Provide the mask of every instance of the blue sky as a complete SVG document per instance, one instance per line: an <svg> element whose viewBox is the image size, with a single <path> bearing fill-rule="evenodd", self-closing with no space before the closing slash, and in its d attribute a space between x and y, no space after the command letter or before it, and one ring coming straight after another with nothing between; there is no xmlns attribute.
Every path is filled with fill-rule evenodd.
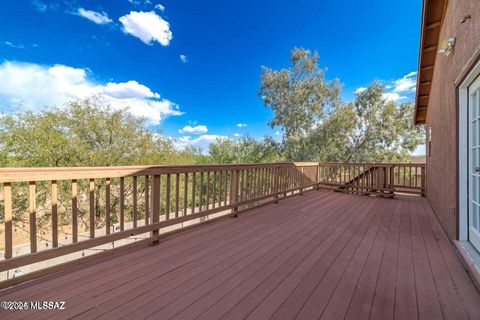
<svg viewBox="0 0 480 320"><path fill-rule="evenodd" d="M355 90L366 86L374 80L383 80L388 87L388 97L401 102L411 100L414 94L415 71L417 67L421 8L421 0L390 1L376 0L369 1L271 0L247 1L220 1L126 0L104 1L19 0L2 3L0 37L0 112L10 112L21 104L22 108L37 110L45 105L60 104L69 99L96 94L106 95L108 102L115 106L126 105L135 114L145 116L153 128L159 127L165 135L203 146L217 136L249 135L256 137L275 135L276 129L269 128L268 122L272 115L257 95L262 65L278 68L289 67L289 52L296 46L319 51L321 66L328 68L327 79L339 78L344 85L343 96L347 101L353 99Z"/></svg>

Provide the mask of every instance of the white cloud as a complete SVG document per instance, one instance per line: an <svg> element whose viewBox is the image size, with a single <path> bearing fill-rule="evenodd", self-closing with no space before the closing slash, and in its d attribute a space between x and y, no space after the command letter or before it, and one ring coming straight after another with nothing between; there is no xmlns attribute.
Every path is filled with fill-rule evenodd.
<svg viewBox="0 0 480 320"><path fill-rule="evenodd" d="M182 129L178 131L179 133L192 134L200 134L208 132L208 130L207 126L203 125L199 125L194 127L186 125L183 129Z"/></svg>
<svg viewBox="0 0 480 320"><path fill-rule="evenodd" d="M160 98L160 95L157 93L155 93L149 88L144 85L140 84L137 81L132 80L122 83L114 83L110 82L106 85L104 89L104 93L115 98L123 99L126 98Z"/></svg>
<svg viewBox="0 0 480 320"><path fill-rule="evenodd" d="M234 133L234 136L236 137L240 137L243 135L236 133Z"/></svg>
<svg viewBox="0 0 480 320"><path fill-rule="evenodd" d="M157 9L161 11L162 12L166 11L165 10L165 7L161 4L157 4L155 7L155 9Z"/></svg>
<svg viewBox="0 0 480 320"><path fill-rule="evenodd" d="M24 49L26 48L25 45L24 45L20 43L13 43L9 41L5 41L4 44L6 46L17 49Z"/></svg>
<svg viewBox="0 0 480 320"><path fill-rule="evenodd" d="M417 72L411 72L399 79L393 81L393 92L414 92L416 89L416 78Z"/></svg>
<svg viewBox="0 0 480 320"><path fill-rule="evenodd" d="M244 123L238 123L236 126L240 128L245 127L248 125Z"/></svg>
<svg viewBox="0 0 480 320"><path fill-rule="evenodd" d="M88 78L86 69L80 68L75 68L63 65L46 66L28 63L11 62L7 61L0 65L0 106L15 108L20 105L26 109L35 111L45 106L61 106L66 102L77 99L87 98L97 94L115 109L126 108L133 115L145 117L150 124L157 124L166 117L182 114L177 105L166 99L160 99L160 95L147 87L133 80L122 83L110 82L106 84L96 83Z"/></svg>
<svg viewBox="0 0 480 320"><path fill-rule="evenodd" d="M281 134L281 132L280 131L276 131L275 134L276 136L280 136Z"/></svg>
<svg viewBox="0 0 480 320"><path fill-rule="evenodd" d="M173 37L169 23L153 11L147 12L139 11L141 12L131 11L130 13L119 18L124 32L138 38L147 45L152 45L155 41L164 46L168 45Z"/></svg>
<svg viewBox="0 0 480 320"><path fill-rule="evenodd" d="M219 139L227 139L227 136L219 135L213 135L205 134L192 139L190 136L184 136L177 139L174 142L175 147L179 150L183 150L185 148L190 145L200 149L205 154L207 153L209 148L210 144L215 143Z"/></svg>
<svg viewBox="0 0 480 320"><path fill-rule="evenodd" d="M406 99L406 97L404 96L399 95L398 93L392 92L386 92L384 93L383 94L383 98L387 99L385 100L390 100L396 102Z"/></svg>
<svg viewBox="0 0 480 320"><path fill-rule="evenodd" d="M87 19L97 24L104 24L111 23L112 21L105 12L98 12L90 10L87 10L83 8L78 8L77 13L78 15Z"/></svg>
<svg viewBox="0 0 480 320"><path fill-rule="evenodd" d="M355 90L355 94L357 94L357 95L363 92L368 88L365 87L360 87Z"/></svg>
<svg viewBox="0 0 480 320"><path fill-rule="evenodd" d="M39 1L32 1L33 6L35 7L37 11L42 13L46 12L47 8L47 7L43 2Z"/></svg>
<svg viewBox="0 0 480 320"><path fill-rule="evenodd" d="M187 56L182 54L180 55L179 56L180 60L184 63L186 63L188 60Z"/></svg>

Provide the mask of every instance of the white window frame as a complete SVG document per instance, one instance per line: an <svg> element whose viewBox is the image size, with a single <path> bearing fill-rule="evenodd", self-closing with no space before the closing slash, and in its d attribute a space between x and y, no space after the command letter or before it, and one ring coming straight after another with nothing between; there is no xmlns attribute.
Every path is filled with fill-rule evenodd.
<svg viewBox="0 0 480 320"><path fill-rule="evenodd" d="M468 88L479 75L480 77L480 62L479 60L458 88L459 107L458 116L458 126L459 130L458 139L458 195L459 199L458 208L458 217L459 221L458 240L463 241L468 241L468 207L468 157L468 108Z"/></svg>

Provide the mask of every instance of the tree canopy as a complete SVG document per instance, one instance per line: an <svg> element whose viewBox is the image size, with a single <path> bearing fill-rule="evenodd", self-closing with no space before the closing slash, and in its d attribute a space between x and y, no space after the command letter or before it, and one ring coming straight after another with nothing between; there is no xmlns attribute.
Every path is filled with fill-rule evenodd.
<svg viewBox="0 0 480 320"><path fill-rule="evenodd" d="M97 97L80 101L71 102L62 108L56 108L46 109L37 113L31 112L17 113L6 115L0 118L0 160L4 166L29 166L33 167L46 166L96 166L191 163L197 161L198 155L188 152L177 152L171 140L165 138L158 132L152 131L147 127L144 119L133 116L125 110L114 110Z"/></svg>
<svg viewBox="0 0 480 320"><path fill-rule="evenodd" d="M271 127L281 127L283 131L283 145L286 159L299 161L303 160L372 162L389 161L405 161L422 141L421 128L415 126L412 121L414 108L412 103L397 103L387 99L384 94L385 87L377 80L361 92L356 93L354 102L343 102L340 97L341 87L338 80L327 81L325 77L325 70L318 67L318 54L308 50L295 48L291 54L291 69L273 70L264 66L263 70L259 94L266 106L272 109L274 116L270 123Z"/></svg>

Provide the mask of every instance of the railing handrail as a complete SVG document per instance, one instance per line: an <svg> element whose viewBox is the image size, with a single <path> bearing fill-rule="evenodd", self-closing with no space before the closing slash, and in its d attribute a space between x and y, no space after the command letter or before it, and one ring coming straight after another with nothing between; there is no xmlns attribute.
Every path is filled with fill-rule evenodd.
<svg viewBox="0 0 480 320"><path fill-rule="evenodd" d="M401 163L397 163L391 162L393 163L389 163L361 162L317 162L317 164L322 165L354 165L371 166L382 167L403 166L411 166L424 167L426 163L404 163L406 162Z"/></svg>
<svg viewBox="0 0 480 320"><path fill-rule="evenodd" d="M185 165L153 165L131 166L109 166L87 167L10 167L0 168L0 183L38 181L63 180L99 178L110 178L140 176L149 175L170 174L219 170L252 169L250 168L263 168L275 166L290 166L296 164L292 162L275 162L273 163L260 163L256 164L252 163L232 164L207 164ZM302 165L299 161L297 164Z"/></svg>

